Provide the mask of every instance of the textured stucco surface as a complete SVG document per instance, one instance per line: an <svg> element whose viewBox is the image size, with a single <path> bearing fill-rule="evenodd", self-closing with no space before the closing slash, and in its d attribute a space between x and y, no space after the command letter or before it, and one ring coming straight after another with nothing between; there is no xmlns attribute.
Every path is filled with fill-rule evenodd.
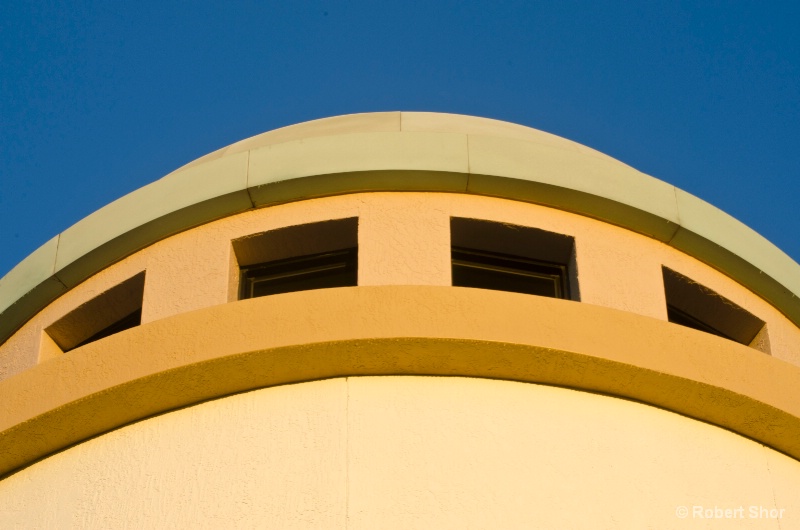
<svg viewBox="0 0 800 530"><path fill-rule="evenodd" d="M476 118L420 113L381 113L321 120L260 135L217 151L107 206L54 238L0 281L0 473L17 470L0 481L0 528L268 527L293 528L711 528L723 525L674 516L677 506L783 509L782 519L724 521L724 528L800 528L800 398L800 318L798 265L753 232L702 201L579 144L521 126ZM455 216L534 228L573 238L581 302L451 286L450 223ZM238 259L260 261L231 242L274 230L330 220L347 220L349 247L358 242L358 287L291 293L237 302ZM667 322L662 266L698 282L767 323L761 337L770 344L770 354ZM143 278L142 325L63 354L47 329L133 276ZM600 395L625 397L660 408Z"/></svg>
<svg viewBox="0 0 800 530"><path fill-rule="evenodd" d="M321 528L344 528L346 497L346 387L343 378L295 387L290 386L221 399L140 422L83 443L32 466L0 482L0 527L5 528Z"/></svg>
<svg viewBox="0 0 800 530"><path fill-rule="evenodd" d="M144 324L59 355L0 383L0 470L0 474L19 468L49 454L132 421L213 398L262 387L352 375L442 375L484 377L564 386L633 399L718 425L761 442L795 458L800 458L800 368L729 340L650 317L584 303L499 291L442 286L382 285L309 290L220 304Z"/></svg>
<svg viewBox="0 0 800 530"><path fill-rule="evenodd" d="M423 191L486 195L540 204L604 220L662 241L717 268L769 301L795 323L800 325L800 267L777 248L744 225L705 202L600 153L559 137L517 125L471 117L425 113L381 113L338 117L301 124L254 137L215 152L121 198L73 225L0 280L0 340L5 340L40 309L62 293L111 264L155 242L195 226L249 209L325 196L372 191Z"/></svg>
<svg viewBox="0 0 800 530"><path fill-rule="evenodd" d="M629 230L560 210L504 199L440 193L366 193L316 199L245 212L197 227L160 241L101 271L49 305L0 347L3 438L12 446L0 459L6 471L98 433L148 415L236 391L324 377L363 374L443 374L497 377L572 386L629 397L722 425L791 454L800 455L795 373L800 362L800 330L775 308L727 276L665 244ZM489 291L450 289L450 218L473 218L536 228L574 237L581 297L580 303ZM321 291L288 294L261 300L230 302L237 270L231 241L272 230L335 219L358 219L359 286L338 294ZM662 265L699 282L766 322L772 356L701 332L666 323ZM81 305L142 271L145 275L142 321L144 325L61 355L44 330ZM454 358L438 339L497 342L490 350ZM408 345L394 344L392 357L366 358L359 341L388 340L409 339ZM433 291L408 289L382 292L380 286L439 286ZM336 341L355 341L337 346L308 346Z"/></svg>
<svg viewBox="0 0 800 530"><path fill-rule="evenodd" d="M292 225L355 217L359 218L359 283L363 285L450 285L449 217L474 218L537 228L574 237L582 303L600 305L666 320L666 307L661 267L666 266L708 287L766 322L773 356L800 365L800 329L768 303L721 272L665 244L622 228L564 211L515 201L459 194L399 193L366 193L316 199L245 212L197 227L160 241L107 268L60 297L35 316L0 347L0 378L10 377L49 356L42 330L88 300L142 271L146 271L143 323L202 308L227 303L231 297L232 262L231 240Z"/></svg>
<svg viewBox="0 0 800 530"><path fill-rule="evenodd" d="M343 529L408 528L745 528L784 529L800 526L800 502L795 491L800 479L800 463L733 433L646 405L567 389L495 380L429 377L351 377L270 388L223 398L137 422L55 454L0 482L0 527L9 528L339 528ZM712 521L676 518L677 506L731 507L784 509L783 518Z"/></svg>

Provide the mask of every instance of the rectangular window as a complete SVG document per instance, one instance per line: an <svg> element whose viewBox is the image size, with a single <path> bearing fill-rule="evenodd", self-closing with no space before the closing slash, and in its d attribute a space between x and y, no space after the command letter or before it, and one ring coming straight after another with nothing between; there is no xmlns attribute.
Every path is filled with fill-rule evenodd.
<svg viewBox="0 0 800 530"><path fill-rule="evenodd" d="M297 291L357 285L358 265L357 238L358 218L350 218L288 227L265 232L232 241L235 265L238 272L236 298L243 299Z"/></svg>
<svg viewBox="0 0 800 530"><path fill-rule="evenodd" d="M666 267L662 267L666 299L668 321L677 324L725 338L769 353L769 342L765 323L744 309L706 287Z"/></svg>
<svg viewBox="0 0 800 530"><path fill-rule="evenodd" d="M357 248L352 248L338 251L326 252L274 261L242 269L241 287L242 286L241 298L250 298L296 291L336 287L355 286L357 282Z"/></svg>
<svg viewBox="0 0 800 530"><path fill-rule="evenodd" d="M529 227L464 218L451 218L452 285L457 286L500 290L558 298L578 300L577 278L574 251L574 241L572 237Z"/></svg>
<svg viewBox="0 0 800 530"><path fill-rule="evenodd" d="M483 288L516 292L559 298L567 298L566 266L548 263L504 254L482 251L459 247L452 247L452 263L453 285L458 286Z"/></svg>
<svg viewBox="0 0 800 530"><path fill-rule="evenodd" d="M61 351L66 352L141 324L141 319L145 277L143 272L115 286L75 309L48 327L44 330Z"/></svg>

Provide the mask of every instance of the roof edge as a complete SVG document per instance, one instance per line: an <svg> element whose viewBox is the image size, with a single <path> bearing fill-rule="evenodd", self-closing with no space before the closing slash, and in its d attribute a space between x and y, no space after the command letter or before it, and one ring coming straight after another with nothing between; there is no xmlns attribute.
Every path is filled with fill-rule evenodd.
<svg viewBox="0 0 800 530"><path fill-rule="evenodd" d="M467 116L399 112L343 116L285 128L279 142L247 144L245 140L209 155L125 196L81 220L38 249L0 279L0 344L59 295L102 269L155 242L192 227L253 208L325 196L374 191L422 191L477 194L540 204L596 218L660 240L718 269L757 293L800 327L800 266L766 239L727 214L692 195L576 143L515 124Z"/></svg>

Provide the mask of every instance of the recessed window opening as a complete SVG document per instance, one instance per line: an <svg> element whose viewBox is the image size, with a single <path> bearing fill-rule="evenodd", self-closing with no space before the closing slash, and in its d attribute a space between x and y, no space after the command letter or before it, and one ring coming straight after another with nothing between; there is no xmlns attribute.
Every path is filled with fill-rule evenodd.
<svg viewBox="0 0 800 530"><path fill-rule="evenodd" d="M45 332L61 350L65 352L140 325L144 289L145 273L142 272L112 288L80 306L45 329Z"/></svg>
<svg viewBox="0 0 800 530"><path fill-rule="evenodd" d="M577 274L574 251L574 241L572 237L529 227L465 218L451 218L452 285L457 286L500 290L558 298L578 300Z"/></svg>
<svg viewBox="0 0 800 530"><path fill-rule="evenodd" d="M459 286L486 288L560 298L567 298L566 266L527 259L505 254L488 252L459 247L452 247L453 284Z"/></svg>
<svg viewBox="0 0 800 530"><path fill-rule="evenodd" d="M289 227L250 236L233 241L233 252L239 273L237 299L243 299L297 291L357 285L358 254L357 249L357 218L344 219Z"/></svg>
<svg viewBox="0 0 800 530"><path fill-rule="evenodd" d="M287 292L357 285L357 248L322 253L276 261L242 269L242 298L250 298Z"/></svg>
<svg viewBox="0 0 800 530"><path fill-rule="evenodd" d="M765 323L744 309L706 287L666 267L662 267L665 290L668 321L674 323L719 336L769 353L769 342Z"/></svg>

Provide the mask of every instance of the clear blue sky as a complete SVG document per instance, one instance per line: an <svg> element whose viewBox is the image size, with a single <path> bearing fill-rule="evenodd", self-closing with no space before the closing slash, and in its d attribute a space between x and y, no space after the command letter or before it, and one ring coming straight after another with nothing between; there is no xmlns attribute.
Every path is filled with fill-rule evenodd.
<svg viewBox="0 0 800 530"><path fill-rule="evenodd" d="M421 110L470 114L517 122L579 141L703 198L746 223L800 262L800 30L800 2L759 2L447 1L172 2L11 1L3 0L0 31L0 276L54 235L109 202L210 151L255 134L292 123L339 114L386 110Z"/></svg>

